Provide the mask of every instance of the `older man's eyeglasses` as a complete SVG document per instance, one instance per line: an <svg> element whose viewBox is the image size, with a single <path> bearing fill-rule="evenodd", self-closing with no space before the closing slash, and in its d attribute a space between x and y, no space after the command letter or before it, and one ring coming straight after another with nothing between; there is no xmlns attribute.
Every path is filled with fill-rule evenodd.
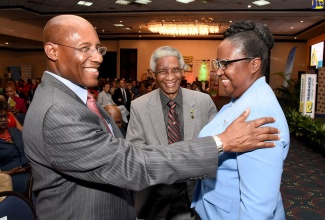
<svg viewBox="0 0 325 220"><path fill-rule="evenodd" d="M178 67L171 67L173 68L161 69L158 70L154 73L162 76L163 76L167 75L169 72L173 74L177 74L182 72L182 68Z"/></svg>
<svg viewBox="0 0 325 220"><path fill-rule="evenodd" d="M8 118L8 114L3 114L5 115L0 115L0 120L2 121L3 120L7 120Z"/></svg>
<svg viewBox="0 0 325 220"><path fill-rule="evenodd" d="M79 48L74 47L58 43L53 43L55 44L66 47L74 49L82 53L86 54L91 55L96 51L102 55L103 57L106 54L107 50L107 48L105 47L98 47L92 48L89 46L87 46Z"/></svg>
<svg viewBox="0 0 325 220"><path fill-rule="evenodd" d="M222 70L226 70L228 68L228 64L244 60L254 59L256 57L248 57L239 59L232 60L228 60L224 59L220 60L213 59L212 62L215 68L217 69L221 68Z"/></svg>

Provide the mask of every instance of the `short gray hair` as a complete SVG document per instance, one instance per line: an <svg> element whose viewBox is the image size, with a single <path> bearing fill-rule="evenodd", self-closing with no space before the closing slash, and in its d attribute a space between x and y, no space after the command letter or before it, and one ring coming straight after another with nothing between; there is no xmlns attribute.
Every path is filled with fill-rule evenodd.
<svg viewBox="0 0 325 220"><path fill-rule="evenodd" d="M151 56L150 61L150 68L154 73L156 69L156 64L158 59L169 56L175 57L178 59L181 68L184 68L185 64L184 60L182 55L177 49L170 46L162 46L164 47L159 47L159 48L155 50Z"/></svg>

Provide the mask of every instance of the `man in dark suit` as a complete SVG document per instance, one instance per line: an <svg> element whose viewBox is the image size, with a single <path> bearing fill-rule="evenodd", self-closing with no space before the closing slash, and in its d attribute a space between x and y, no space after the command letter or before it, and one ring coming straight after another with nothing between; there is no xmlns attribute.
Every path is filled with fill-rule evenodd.
<svg viewBox="0 0 325 220"><path fill-rule="evenodd" d="M120 87L116 89L115 89L113 97L114 102L115 102L118 106L123 105L127 108L128 111L130 111L131 98L131 94L129 90L125 88L125 81L124 79L120 79L119 84Z"/></svg>
<svg viewBox="0 0 325 220"><path fill-rule="evenodd" d="M223 151L245 151L262 147L274 147L273 143L264 140L278 140L278 130L270 127L258 127L264 124L274 122L273 118L267 117L253 121L245 122L250 110L244 112L225 132L216 135L189 141L175 143L169 147L151 146L147 149L140 149L123 139L119 128L101 106L97 105L92 96L87 93L87 87L96 86L98 82L99 68L107 49L101 46L97 33L93 26L83 18L72 15L60 15L48 20L43 32L44 48L46 56L47 69L43 75L41 83L38 87L26 116L23 137L25 145L25 152L31 163L34 179L33 189L36 195L36 211L38 219L54 220L61 219L92 219L127 220L136 218L133 197L129 190L140 190L151 185L162 183L171 184L177 181L184 181L190 178L199 178L214 177L218 163L218 155Z"/></svg>

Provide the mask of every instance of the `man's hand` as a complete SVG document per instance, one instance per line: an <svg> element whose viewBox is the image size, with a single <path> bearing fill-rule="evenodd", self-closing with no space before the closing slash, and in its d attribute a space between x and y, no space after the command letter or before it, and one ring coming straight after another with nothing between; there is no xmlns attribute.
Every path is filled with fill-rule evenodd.
<svg viewBox="0 0 325 220"><path fill-rule="evenodd" d="M275 119L271 117L265 117L256 119L252 121L245 122L250 112L248 107L236 120L231 123L223 133L218 135L221 140L223 144L223 149L226 153L227 151L236 152L244 152L253 150L259 148L267 148L274 147L276 143L270 142L264 142L269 141L279 140L279 135L278 135L280 131L276 128L270 127L259 127L262 125L275 122Z"/></svg>

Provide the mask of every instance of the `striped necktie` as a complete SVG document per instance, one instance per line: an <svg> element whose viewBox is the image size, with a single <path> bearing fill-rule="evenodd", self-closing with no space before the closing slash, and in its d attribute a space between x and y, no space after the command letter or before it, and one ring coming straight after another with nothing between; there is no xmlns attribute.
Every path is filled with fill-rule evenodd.
<svg viewBox="0 0 325 220"><path fill-rule="evenodd" d="M176 105L176 102L172 101L169 101L167 105L169 106L168 119L167 127L168 143L170 144L181 141L181 135L178 116L175 109Z"/></svg>
<svg viewBox="0 0 325 220"><path fill-rule="evenodd" d="M108 132L112 134L112 133L107 123L101 114L96 103L96 101L90 92L88 90L87 99L87 106L90 110L98 115L103 121L106 127Z"/></svg>

